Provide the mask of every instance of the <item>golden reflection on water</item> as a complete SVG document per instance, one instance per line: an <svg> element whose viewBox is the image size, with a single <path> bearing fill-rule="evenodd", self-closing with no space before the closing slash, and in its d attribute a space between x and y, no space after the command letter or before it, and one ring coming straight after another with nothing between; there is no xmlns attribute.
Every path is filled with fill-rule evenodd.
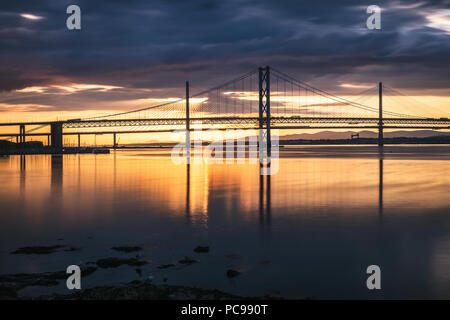
<svg viewBox="0 0 450 320"><path fill-rule="evenodd" d="M58 270L78 253L83 260L104 258L112 246L123 243L144 244L148 258L157 261L146 271L153 273L152 267L191 252L194 245L204 242L211 246L217 254L199 264L202 269L186 268L194 273L187 275L181 271L180 279L188 279L196 287L205 281L215 288L224 276L204 270L218 270L231 262L242 268L254 268L239 280L240 290L254 289L253 295L278 287L292 297L318 296L371 298L373 294L361 286L359 277L361 270L364 277L367 263L379 263L383 268L386 297L400 298L409 297L449 297L450 240L448 236L450 204L450 162L443 153L429 153L375 156L363 148L353 147L338 156L327 151L321 156L314 152L282 151L277 174L260 177L259 163L207 164L174 165L167 150L117 151L110 154L49 156L13 156L0 158L0 235L0 268L5 273L47 271L58 264ZM12 249L33 244L53 244L58 237L83 248L82 252L50 256L47 261L8 255ZM230 261L224 255L238 253L245 257L242 261ZM235 283L229 283L220 288L233 291ZM321 283L331 283L323 290L315 291ZM272 261L262 267L259 261Z"/></svg>
<svg viewBox="0 0 450 320"><path fill-rule="evenodd" d="M165 213L175 217L185 215L206 224L213 208L212 203L220 203L220 210L230 216L237 210L243 219L249 219L259 212L261 205L270 207L278 216L286 214L305 214L309 209L332 208L336 210L346 209L345 214L365 214L362 208L393 207L409 208L413 210L450 207L450 161L394 159L381 160L369 158L279 158L279 172L269 178L269 187L266 182L260 183L259 165L254 163L232 164L174 164L168 156L153 154L149 152L118 152L106 155L18 156L0 159L0 171L3 181L0 190L3 205L17 204L29 215L37 218L44 213L49 202L60 206L61 214L73 215L72 219L83 219L83 215L95 213L106 218L122 203L129 203L148 210L151 214Z"/></svg>

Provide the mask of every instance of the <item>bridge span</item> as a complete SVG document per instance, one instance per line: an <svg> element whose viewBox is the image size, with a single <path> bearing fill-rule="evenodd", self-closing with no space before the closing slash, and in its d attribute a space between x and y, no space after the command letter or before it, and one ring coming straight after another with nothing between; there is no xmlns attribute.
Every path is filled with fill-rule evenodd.
<svg viewBox="0 0 450 320"><path fill-rule="evenodd" d="M62 151L64 135L77 135L80 147L80 136L85 135L112 134L113 138L113 147L117 145L116 137L120 134L171 132L182 129L187 131L213 129L218 130L241 129L259 129L260 141L270 147L270 129L284 130L309 129L370 129L378 131L379 146L383 146L383 129L430 129L437 130L450 129L450 120L445 117L431 118L399 113L383 109L383 83L378 83L378 108L338 97L294 79L278 71L271 72L271 68L267 66L233 80L223 85L193 95L189 95L189 83L186 81L186 95L184 99L142 109L83 119L72 119L61 121L45 121L0 123L0 127L19 127L19 133L8 132L0 134L0 137L16 138L16 142L24 144L26 137L47 136L48 144L56 151ZM51 132L36 132L45 127L49 127Z"/></svg>

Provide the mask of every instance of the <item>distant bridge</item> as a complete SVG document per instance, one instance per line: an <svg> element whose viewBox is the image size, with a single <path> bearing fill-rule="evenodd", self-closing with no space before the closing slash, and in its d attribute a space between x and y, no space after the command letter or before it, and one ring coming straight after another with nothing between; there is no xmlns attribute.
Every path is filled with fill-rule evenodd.
<svg viewBox="0 0 450 320"><path fill-rule="evenodd" d="M268 66L251 72L224 84L191 96L188 82L186 82L186 95L184 99L125 112L82 119L73 119L61 121L20 122L12 123L0 123L0 126L19 126L19 133L1 133L0 137L16 138L17 142L24 143L27 136L48 136L48 143L57 153L63 150L63 135L77 135L80 147L80 135L112 134L113 138L113 147L117 146L116 138L118 134L161 132L172 132L183 128L188 133L193 130L198 130L198 123L201 123L203 129L225 130L230 129L259 129L260 141L270 148L271 129L378 129L378 143L383 146L383 129L450 129L450 120L445 117L431 118L420 115L398 113L383 107L383 89L399 97L399 91L386 87L379 83L377 87L366 90L365 95L371 90L376 89L377 107L336 96L297 80ZM51 128L49 133L35 132L47 126ZM187 134L187 141L190 145L190 139ZM27 127L33 127L26 132Z"/></svg>

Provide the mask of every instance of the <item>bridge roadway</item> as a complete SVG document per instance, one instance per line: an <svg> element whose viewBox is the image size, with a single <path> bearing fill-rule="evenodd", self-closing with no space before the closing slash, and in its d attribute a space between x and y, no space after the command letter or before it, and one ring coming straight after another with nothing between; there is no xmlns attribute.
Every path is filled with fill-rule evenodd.
<svg viewBox="0 0 450 320"><path fill-rule="evenodd" d="M61 151L63 146L62 135L78 135L78 146L80 146L80 135L90 135L109 134L113 135L113 146L117 147L116 140L117 134L130 134L160 132L169 132L186 129L186 119L179 118L144 119L103 119L81 120L71 120L52 122L0 123L0 126L20 126L20 133L0 133L0 137L16 137L16 142L24 143L27 136L47 136L48 144ZM380 129L379 118L331 117L308 117L292 116L288 117L281 116L269 118L271 129ZM237 129L258 129L260 119L256 117L204 117L202 118L190 118L190 131L212 129L218 130ZM446 118L382 118L382 129L450 129L450 120ZM164 128L158 128L134 130L126 130L125 127L148 127L159 126ZM32 132L49 125L52 131L48 133ZM97 130L73 131L63 131L63 129L83 129L81 128L93 129L97 128ZM24 131L26 126L35 126L28 132ZM98 130L99 128L112 128L108 130ZM125 129L118 130L118 126Z"/></svg>
<svg viewBox="0 0 450 320"><path fill-rule="evenodd" d="M367 118L344 117L340 118L334 117L302 117L298 116L284 117L283 116L277 117L270 117L271 129L285 129L350 128L378 128L379 117ZM183 118L149 118L147 119L116 119L84 120L70 120L54 122L32 122L0 123L0 126L40 126L60 123L64 129L89 128L95 128L141 126L185 126L187 120ZM446 118L383 118L383 128L387 129L391 128L428 129L450 129L450 119ZM197 123L204 125L226 125L227 127L213 129L254 129L258 128L259 122L259 117L205 117L203 118L190 118L190 123L194 125ZM139 130L143 132L149 132L172 131L175 129L161 129ZM14 136L18 134L1 134L1 136ZM72 131L63 134L75 134ZM114 131L120 133L125 133L121 131ZM38 132L33 135L40 135ZM27 133L28 136L33 134Z"/></svg>

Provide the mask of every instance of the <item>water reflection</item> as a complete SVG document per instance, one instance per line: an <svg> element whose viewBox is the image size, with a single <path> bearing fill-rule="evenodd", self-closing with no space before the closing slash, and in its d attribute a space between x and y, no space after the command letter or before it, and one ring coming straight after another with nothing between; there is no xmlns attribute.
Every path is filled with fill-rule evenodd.
<svg viewBox="0 0 450 320"><path fill-rule="evenodd" d="M378 190L379 196L379 221L381 225L383 218L383 160L381 157L379 160L379 192Z"/></svg>
<svg viewBox="0 0 450 320"><path fill-rule="evenodd" d="M261 231L263 232L263 235L267 236L270 234L271 212L271 175L266 175L260 174L259 177L259 219L261 227Z"/></svg>
<svg viewBox="0 0 450 320"><path fill-rule="evenodd" d="M173 164L167 153L158 150L141 152L117 151L109 155L17 156L0 160L0 173L4 182L0 189L0 235L0 273L23 272L28 271L30 261L7 255L11 249L32 244L52 245L59 238L69 239L71 244L83 247L78 260L105 258L112 246L120 244L141 244L150 250L144 252L152 262L145 271L153 274L158 264L170 263L192 252L192 248L200 244L211 245L214 255L202 257L202 263L172 276L181 284L215 287L240 294L264 294L276 290L289 297L370 297L363 285L366 276L364 266L379 263L385 271L386 294L390 297L429 296L450 297L450 222L449 213L450 163L447 159L404 156L399 160L386 152L373 156L349 156L346 152L342 157L312 156L301 152L280 159L278 174L261 176L258 163L208 164ZM33 260L33 270L49 271L50 266L59 269L68 262L56 255ZM228 283L221 270L232 267L246 271L238 282ZM85 243L91 235L97 240ZM227 256L242 256L238 260Z"/></svg>
<svg viewBox="0 0 450 320"><path fill-rule="evenodd" d="M186 217L189 224L190 222L191 215L190 210L190 187L191 189L190 182L190 163L187 163L186 166Z"/></svg>
<svg viewBox="0 0 450 320"><path fill-rule="evenodd" d="M87 156L80 155L70 156L50 155L50 197L56 199L62 197L64 189L75 187L78 196L86 196L89 201L97 200L102 202L105 198L118 196L121 201L135 200L146 206L155 202L161 207L174 213L179 212L182 207L188 221L199 219L205 222L212 211L220 207L220 211L229 211L234 208L245 216L257 210L260 223L270 225L273 210L283 208L284 212L297 211L305 211L326 206L332 208L347 208L349 213L356 209L374 206L373 190L376 184L378 196L377 202L379 223L383 221L384 207L386 203L384 188L386 178L384 154L380 154L376 171L373 165L374 161L369 159L309 159L293 158L281 159L280 172L273 176L259 174L259 167L254 164L186 164L182 166L175 165L165 157L149 157L140 155L133 158L126 154L117 152L109 156ZM411 160L405 161L388 160L388 206L423 207L424 201L431 207L446 207L449 201L445 194L445 187L448 183L448 162L436 160L430 161ZM10 158L10 171L14 172L14 162L19 159L18 171L20 178L15 181L11 179L10 184L18 183L20 192L23 196L32 194L35 188L42 190L42 184L36 185L34 180L28 178L28 174L37 170L45 170L45 156L18 156ZM66 201L73 201L75 197L73 193ZM67 176L67 183L63 183L63 176ZM184 184L179 180L185 175ZM100 192L106 189L114 192ZM27 164L31 160L31 169ZM258 194L257 201L253 195Z"/></svg>
<svg viewBox="0 0 450 320"><path fill-rule="evenodd" d="M20 192L23 193L25 189L26 175L26 156L24 155L20 155Z"/></svg>
<svg viewBox="0 0 450 320"><path fill-rule="evenodd" d="M63 183L63 156L61 155L51 155L51 186L50 190L51 190L52 197L56 198L60 198L61 197L63 188L62 189Z"/></svg>

